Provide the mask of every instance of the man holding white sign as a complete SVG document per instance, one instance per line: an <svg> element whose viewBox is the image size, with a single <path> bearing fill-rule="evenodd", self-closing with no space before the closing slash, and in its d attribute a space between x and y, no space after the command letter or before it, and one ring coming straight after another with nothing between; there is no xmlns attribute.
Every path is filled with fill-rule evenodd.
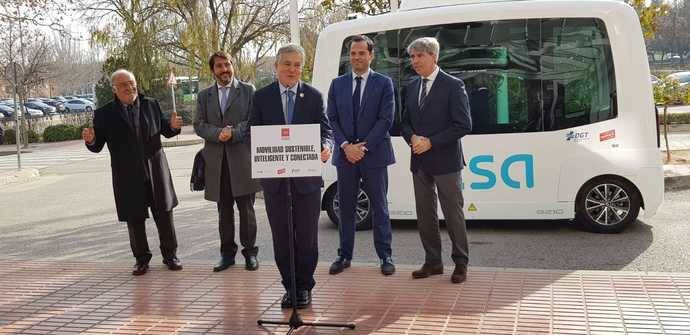
<svg viewBox="0 0 690 335"><path fill-rule="evenodd" d="M305 308L311 304L311 291L315 284L314 273L318 258L317 228L320 211L321 188L324 182L320 176L315 177L279 178L269 178L261 179L268 218L272 232L275 260L281 274L283 284L286 290L281 303L282 308L290 308L294 299L298 308ZM278 50L275 64L278 81L255 92L253 109L249 126L300 124L317 124L320 129L319 157L323 163L330 158L332 145L332 132L324 108L324 102L322 94L310 85L300 82L305 51L298 45L288 44ZM294 225L296 289L296 298L288 293L292 285L290 273L290 239L288 221L288 186L292 190L292 221ZM309 158L300 155L310 155L308 148L289 148L283 145L283 150L295 150L299 153L288 153L287 160L293 155L300 158ZM285 153L275 152L277 148L269 147L260 149L269 154L266 159L279 159L279 153L285 160ZM252 153L257 157L258 148ZM254 136L255 129L250 129Z"/></svg>

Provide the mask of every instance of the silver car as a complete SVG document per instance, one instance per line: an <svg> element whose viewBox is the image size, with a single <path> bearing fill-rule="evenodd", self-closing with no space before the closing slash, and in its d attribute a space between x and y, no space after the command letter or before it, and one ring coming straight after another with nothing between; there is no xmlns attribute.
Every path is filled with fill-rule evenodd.
<svg viewBox="0 0 690 335"><path fill-rule="evenodd" d="M64 103L65 109L68 113L71 112L83 112L81 111L90 112L95 109L95 104L87 100L83 99L70 99Z"/></svg>

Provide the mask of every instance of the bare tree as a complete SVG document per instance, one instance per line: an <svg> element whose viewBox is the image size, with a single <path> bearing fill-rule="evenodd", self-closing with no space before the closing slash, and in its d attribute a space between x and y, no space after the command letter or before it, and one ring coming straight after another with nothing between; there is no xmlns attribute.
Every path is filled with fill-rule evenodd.
<svg viewBox="0 0 690 335"><path fill-rule="evenodd" d="M65 2L46 0L3 0L0 9L0 22L5 23L21 23L28 27L40 27L59 32L62 34L68 34L62 22L65 15L70 9Z"/></svg>
<svg viewBox="0 0 690 335"><path fill-rule="evenodd" d="M325 27L333 23L341 21L345 19L351 10L347 4L324 4L324 2L317 0L308 0L304 2L304 17L301 23L301 30L300 32L302 45L305 50L306 58L303 73L303 80L308 81L312 81L314 60L317 45L318 35Z"/></svg>
<svg viewBox="0 0 690 335"><path fill-rule="evenodd" d="M351 0L347 1L329 0L320 1L320 6L330 10L338 10L341 8L346 8L348 12L356 13L360 13L368 15L377 15L390 12L390 0Z"/></svg>
<svg viewBox="0 0 690 335"><path fill-rule="evenodd" d="M99 50L92 48L88 49L84 49L83 44L73 38L57 35L55 35L52 41L51 49L55 59L54 72L55 70L54 85L55 91L61 94L69 94L89 88L96 84L102 75L101 73L102 63L99 59Z"/></svg>
<svg viewBox="0 0 690 335"><path fill-rule="evenodd" d="M127 61L126 66L137 75L137 81L143 90L151 90L158 86L162 86L160 82L165 73L164 58L165 50L160 38L164 31L171 29L162 16L163 10L162 2L157 0L79 0L86 20L91 26L92 41L96 45L103 46L112 54L118 55Z"/></svg>
<svg viewBox="0 0 690 335"><path fill-rule="evenodd" d="M19 110L23 110L22 104L35 88L53 77L52 67L54 63L46 39L43 34L46 29L51 29L61 34L67 34L59 20L59 15L66 8L47 0L6 0L4 6L0 7L0 40L3 45L0 48L0 59L3 69L9 64L18 64L23 68L18 77L13 79L18 95ZM23 112L17 111L17 115L21 118L22 140L24 147L28 146L28 134L26 130L31 128L31 124L27 119L22 117ZM57 14L58 19L53 19Z"/></svg>
<svg viewBox="0 0 690 335"><path fill-rule="evenodd" d="M166 11L176 15L168 16L173 29L166 33L166 48L169 52L169 58L172 63L197 69L200 77L210 78L210 71L205 64L209 56L217 50L225 50L238 59L239 73L250 72L254 65L251 59L258 60L272 50L277 40L284 40L288 33L288 25L287 6L289 2L285 0L209 0L205 2L198 0L188 0L184 1L166 0ZM244 65L248 69L241 69Z"/></svg>

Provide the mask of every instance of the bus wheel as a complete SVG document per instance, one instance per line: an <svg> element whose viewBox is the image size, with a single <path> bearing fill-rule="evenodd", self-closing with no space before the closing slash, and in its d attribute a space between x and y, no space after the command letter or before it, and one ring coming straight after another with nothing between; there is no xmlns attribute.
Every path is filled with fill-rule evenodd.
<svg viewBox="0 0 690 335"><path fill-rule="evenodd" d="M581 228L587 231L599 233L616 233L620 232L636 220L640 209L641 199L637 190L627 181L616 178L607 177L589 181L581 188L576 198L575 211L575 221Z"/></svg>
<svg viewBox="0 0 690 335"><path fill-rule="evenodd" d="M355 210L355 227L357 231L371 229L371 212L369 198L366 192L360 188L358 193L357 202ZM329 218L334 224L339 225L339 214L340 208L337 193L337 187L328 190L324 196L325 208Z"/></svg>

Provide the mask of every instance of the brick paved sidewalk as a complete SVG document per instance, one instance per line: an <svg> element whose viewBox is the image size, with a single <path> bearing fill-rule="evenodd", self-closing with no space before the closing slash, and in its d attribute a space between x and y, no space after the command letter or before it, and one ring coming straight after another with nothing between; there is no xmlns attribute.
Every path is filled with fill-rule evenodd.
<svg viewBox="0 0 690 335"><path fill-rule="evenodd" d="M471 268L468 281L460 285L451 284L449 278L450 268L442 275L414 281L409 274L413 268L401 266L393 277L383 277L376 266L356 265L337 276L327 275L327 265L319 264L312 308L303 311L304 321L341 322L356 322L357 329L351 330L302 327L297 334L344 333L349 334L690 334L690 274L586 271L568 272ZM255 320L288 318L289 312L280 310L281 287L277 268L265 264L256 272L247 272L240 266L218 273L212 273L210 265L186 264L182 272L170 272L161 264L154 264L146 276L132 277L129 265L96 263L55 263L43 261L16 261L0 260L0 334L65 334L70 333L111 334L285 334L287 327L258 327Z"/></svg>

